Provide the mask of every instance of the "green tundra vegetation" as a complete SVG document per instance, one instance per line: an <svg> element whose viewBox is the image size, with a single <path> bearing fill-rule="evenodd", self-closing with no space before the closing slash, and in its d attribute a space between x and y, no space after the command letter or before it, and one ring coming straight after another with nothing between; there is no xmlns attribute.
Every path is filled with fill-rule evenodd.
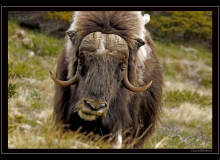
<svg viewBox="0 0 220 160"><path fill-rule="evenodd" d="M8 99L12 97L16 94L16 84L12 84L11 80L14 76L15 74L12 70L13 63L9 61L8 62Z"/></svg>
<svg viewBox="0 0 220 160"><path fill-rule="evenodd" d="M148 27L155 38L164 42L166 41L174 43L183 43L189 45L197 45L202 43L203 46L207 48L211 48L212 46L212 12L210 11L160 11L154 12L156 11L151 11L149 12L145 11L142 13L149 13L151 19L149 24Z"/></svg>
<svg viewBox="0 0 220 160"><path fill-rule="evenodd" d="M44 19L48 19L61 20L70 22L73 14L71 13L73 12L67 11L63 11L59 12L55 11L51 12L53 11L47 11L43 17Z"/></svg>
<svg viewBox="0 0 220 160"><path fill-rule="evenodd" d="M150 14L150 22L147 26L154 38L161 41L166 42L166 41L174 43L184 43L188 45L192 44L195 45L201 44L206 48L212 48L212 11L142 11L142 15L147 13ZM59 12L55 11L47 11L43 17L45 19L63 20L64 21L71 22L72 12L68 11L63 11Z"/></svg>
<svg viewBox="0 0 220 160"><path fill-rule="evenodd" d="M8 103L8 148L112 148L109 143L103 142L102 138L93 136L92 134L86 135L73 132L62 134L54 128L53 111L54 81L49 77L49 70L55 73L57 59L64 43L64 38L58 39L39 32L23 28L19 26L16 20L8 19L8 78L9 82ZM163 108L161 121L152 137L146 142L145 147L147 149L151 148L156 149L160 148L164 149L168 148L175 149L201 148L212 149L212 53L206 46L192 45L184 43L177 43L170 41L155 39L155 44L157 53L164 70L164 75ZM173 32L177 30L179 34L178 26L184 30L182 26L186 25L193 22L184 17L182 12L165 12L166 17L161 15L156 19L157 15L151 15L151 21L145 26L152 25L157 25L154 30L161 30L158 36L163 35L165 40L166 37L175 39L175 36L183 36ZM200 30L205 30L200 36L204 38L204 42L209 39L211 34L209 20L210 12L201 12L191 13L188 12L183 14L193 17L197 16L196 24L191 25L200 25L199 19L201 18L201 25L208 26ZM189 31L183 31L190 36L198 36L200 29L197 32L194 26L188 26ZM54 16L68 20L69 12L65 12L66 15L52 14L49 11L46 18L54 18ZM180 15L183 19L179 20L175 23L173 19L168 20L166 15L175 16ZM162 24L159 24L160 20Z"/></svg>

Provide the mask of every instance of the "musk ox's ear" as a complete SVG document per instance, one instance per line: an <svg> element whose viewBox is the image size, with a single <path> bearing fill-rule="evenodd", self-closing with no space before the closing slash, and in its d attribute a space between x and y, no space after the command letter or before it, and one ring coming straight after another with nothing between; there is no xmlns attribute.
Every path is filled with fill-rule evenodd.
<svg viewBox="0 0 220 160"><path fill-rule="evenodd" d="M66 34L75 45L76 43L76 32L72 30L68 30L67 32L66 30Z"/></svg>
<svg viewBox="0 0 220 160"><path fill-rule="evenodd" d="M145 41L140 38L137 38L135 39L137 48L139 48L144 45L145 45Z"/></svg>

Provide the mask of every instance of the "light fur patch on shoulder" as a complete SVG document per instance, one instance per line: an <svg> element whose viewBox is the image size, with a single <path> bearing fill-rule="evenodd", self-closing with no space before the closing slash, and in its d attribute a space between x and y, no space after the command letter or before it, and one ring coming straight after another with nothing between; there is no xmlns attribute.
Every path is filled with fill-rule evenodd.
<svg viewBox="0 0 220 160"><path fill-rule="evenodd" d="M137 54L138 56L137 55L138 62L138 66L139 66L143 65L146 60L146 59L150 59L152 52L152 50L148 44L143 45L145 46L140 47L140 49L139 49Z"/></svg>
<svg viewBox="0 0 220 160"><path fill-rule="evenodd" d="M152 50L148 44L143 45L145 46L140 47L140 48L137 53L137 58L136 56L137 60L136 67L137 79L140 84L143 85L145 84L143 80L145 76L144 74L145 72L145 62L146 60L151 58Z"/></svg>
<svg viewBox="0 0 220 160"><path fill-rule="evenodd" d="M144 14L143 18L145 26L150 20L150 15L148 14Z"/></svg>

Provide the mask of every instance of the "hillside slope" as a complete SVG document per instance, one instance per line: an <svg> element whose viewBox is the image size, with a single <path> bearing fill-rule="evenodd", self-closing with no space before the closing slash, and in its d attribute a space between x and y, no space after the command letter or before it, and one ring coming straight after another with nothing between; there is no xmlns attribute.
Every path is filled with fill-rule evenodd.
<svg viewBox="0 0 220 160"><path fill-rule="evenodd" d="M64 39L57 39L38 32L25 29L18 26L16 22L8 20L8 53L9 61L13 63L12 70L16 76L10 81L16 85L16 95L8 99L8 148L110 148L111 146L107 143L103 143L102 139L94 140L91 135L85 136L76 132L62 135L54 129L53 108L54 83L48 74L50 69L54 74L58 56L64 43ZM164 44L156 41L156 50L160 61L164 69L165 86L164 87L164 104L162 116L162 124L159 125L155 133L146 144L144 148L212 148L212 54L209 52L200 48L186 47L182 45Z"/></svg>

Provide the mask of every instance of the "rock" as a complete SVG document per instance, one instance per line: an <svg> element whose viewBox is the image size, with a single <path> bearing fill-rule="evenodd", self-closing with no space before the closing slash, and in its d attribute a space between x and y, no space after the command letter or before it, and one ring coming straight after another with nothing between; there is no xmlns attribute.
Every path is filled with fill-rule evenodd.
<svg viewBox="0 0 220 160"><path fill-rule="evenodd" d="M28 37L22 39L22 44L28 49L32 49L34 45L32 39L30 38L26 38Z"/></svg>
<svg viewBox="0 0 220 160"><path fill-rule="evenodd" d="M27 49L26 52L29 58L34 56L35 54L35 52L31 50Z"/></svg>
<svg viewBox="0 0 220 160"><path fill-rule="evenodd" d="M29 57L32 57L36 54L32 51L30 51L28 54Z"/></svg>
<svg viewBox="0 0 220 160"><path fill-rule="evenodd" d="M20 38L21 38L25 37L25 31L23 30L18 30L17 33L17 37Z"/></svg>

